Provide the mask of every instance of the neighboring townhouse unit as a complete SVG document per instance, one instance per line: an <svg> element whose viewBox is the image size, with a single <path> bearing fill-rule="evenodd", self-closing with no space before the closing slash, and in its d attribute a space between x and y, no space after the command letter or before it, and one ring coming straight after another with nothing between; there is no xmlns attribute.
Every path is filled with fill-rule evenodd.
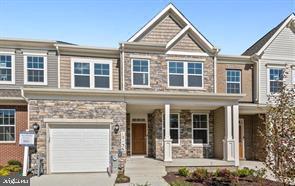
<svg viewBox="0 0 295 186"><path fill-rule="evenodd" d="M295 14L293 13L289 16L254 44L241 55L247 56L251 56L257 64L256 86L257 86L258 103L263 104L267 103L267 95L278 92L282 84L283 78L283 70L286 69L288 73L286 81L290 84L295 84L295 34L294 36L295 28Z"/></svg>
<svg viewBox="0 0 295 186"><path fill-rule="evenodd" d="M10 159L22 159L22 148L18 144L19 131L30 129L37 123L40 127L37 137L36 151L31 152L31 166L35 167L37 155L45 158L44 163L46 173L77 172L104 172L111 167L124 166L127 156L142 155L169 162L181 158L203 158L220 159L233 166L239 166L239 159L258 160L263 158L262 142L258 134L258 128L262 122L259 115L265 113L262 97L267 95L262 90L263 69L260 60L264 58L255 53L241 56L219 55L219 50L204 37L174 5L170 4L157 15L127 41L120 44L120 48L102 48L83 46L57 41L48 41L5 39L0 39L0 96L0 165ZM285 38L294 39L294 15L291 15L283 24L287 29ZM283 58L294 64L294 42L289 42L289 50ZM275 45L284 47L286 42ZM279 38L279 32L274 39Z"/></svg>

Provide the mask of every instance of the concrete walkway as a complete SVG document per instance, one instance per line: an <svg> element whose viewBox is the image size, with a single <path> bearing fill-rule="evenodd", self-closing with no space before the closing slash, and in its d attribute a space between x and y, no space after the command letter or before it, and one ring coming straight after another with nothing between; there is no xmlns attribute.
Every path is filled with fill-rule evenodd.
<svg viewBox="0 0 295 186"><path fill-rule="evenodd" d="M162 161L155 160L155 159L139 157L129 157L126 164L125 171L125 175L130 177L131 183L131 185L142 184L148 183L152 186L167 186L169 185L162 177L166 175L166 172L164 164Z"/></svg>
<svg viewBox="0 0 295 186"><path fill-rule="evenodd" d="M101 186L99 185L106 186L113 186L115 182L116 175L112 175L112 177L109 177L107 173L73 173L71 174L57 174L45 175L38 177L32 177L31 180L31 186Z"/></svg>

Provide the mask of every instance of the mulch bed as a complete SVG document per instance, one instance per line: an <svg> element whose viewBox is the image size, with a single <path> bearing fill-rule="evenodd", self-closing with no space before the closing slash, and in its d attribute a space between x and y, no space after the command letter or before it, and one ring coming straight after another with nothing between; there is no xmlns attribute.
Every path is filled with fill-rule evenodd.
<svg viewBox="0 0 295 186"><path fill-rule="evenodd" d="M173 172L169 172L166 176L162 177L170 184L176 181L184 181L189 182L193 185L191 186L221 186L225 185L232 186L230 185L249 186L262 186L260 185L267 186L283 186L283 184L281 183L265 179L260 179L258 183L253 176L252 176L241 178L239 178L239 182L235 184L230 182L222 181L223 179L220 177L214 177L210 180L207 180L202 183L198 182L193 182L188 179L188 178L178 175L178 173Z"/></svg>

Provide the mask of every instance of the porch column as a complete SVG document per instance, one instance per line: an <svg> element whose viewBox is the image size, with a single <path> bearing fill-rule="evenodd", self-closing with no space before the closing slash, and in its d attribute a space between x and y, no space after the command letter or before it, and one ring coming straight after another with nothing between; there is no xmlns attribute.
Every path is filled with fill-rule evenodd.
<svg viewBox="0 0 295 186"><path fill-rule="evenodd" d="M234 161L235 156L233 155L235 154L234 147L233 133L232 128L232 107L231 105L229 106L225 106L225 137L223 141L223 148L224 160L229 161Z"/></svg>
<svg viewBox="0 0 295 186"><path fill-rule="evenodd" d="M164 161L172 161L172 141L170 137L170 104L165 104L165 131L164 148Z"/></svg>
<svg viewBox="0 0 295 186"><path fill-rule="evenodd" d="M239 105L233 105L233 128L234 144L234 149L235 153L234 156L235 166L239 166Z"/></svg>

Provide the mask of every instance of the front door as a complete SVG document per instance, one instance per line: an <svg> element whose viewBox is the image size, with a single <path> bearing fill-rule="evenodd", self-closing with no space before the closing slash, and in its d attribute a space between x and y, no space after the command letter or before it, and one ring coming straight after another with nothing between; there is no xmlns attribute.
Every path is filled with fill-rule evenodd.
<svg viewBox="0 0 295 186"><path fill-rule="evenodd" d="M244 150L244 119L240 119L239 122L239 158L241 159L245 159Z"/></svg>
<svg viewBox="0 0 295 186"><path fill-rule="evenodd" d="M132 124L132 154L146 154L146 124Z"/></svg>

